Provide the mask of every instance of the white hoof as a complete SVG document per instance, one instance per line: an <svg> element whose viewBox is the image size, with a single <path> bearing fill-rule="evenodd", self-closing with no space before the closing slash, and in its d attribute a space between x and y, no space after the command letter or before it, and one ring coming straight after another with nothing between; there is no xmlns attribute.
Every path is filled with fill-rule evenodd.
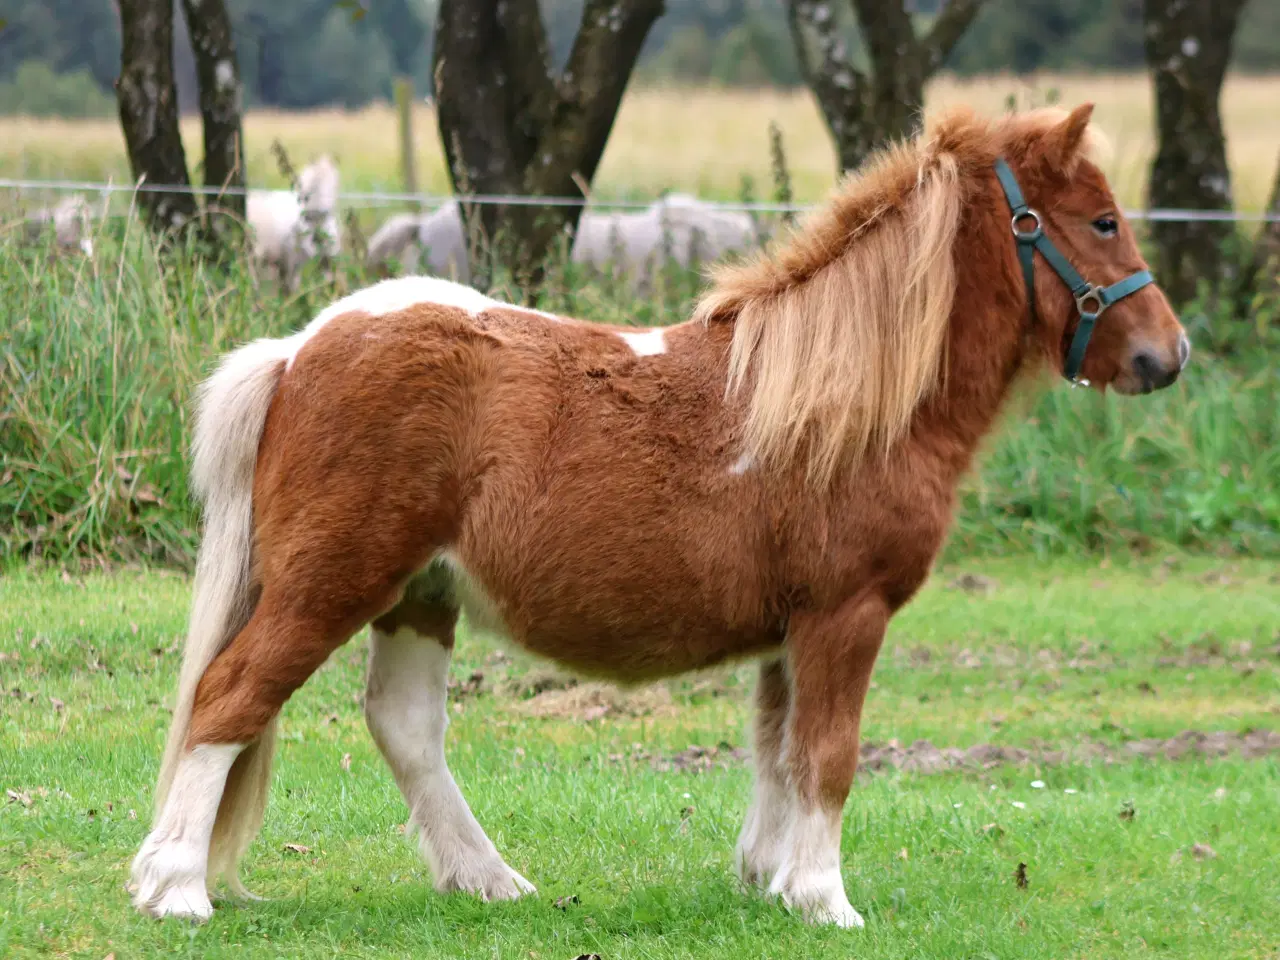
<svg viewBox="0 0 1280 960"><path fill-rule="evenodd" d="M514 900L524 895L536 893L534 885L499 859L496 863L473 868L464 867L436 884L441 893L460 891L478 895L483 901Z"/></svg>
<svg viewBox="0 0 1280 960"><path fill-rule="evenodd" d="M865 921L849 902L838 870L828 871L818 874L796 871L784 866L775 877L769 889L770 894L780 897L788 907L799 910L808 922L819 924L833 924L842 928L861 928L865 926Z"/></svg>
<svg viewBox="0 0 1280 960"><path fill-rule="evenodd" d="M133 905L145 915L157 918L169 916L185 917L203 921L211 918L213 910L206 887L206 859L199 850L187 844L160 839L153 833L144 843L132 866L131 885Z"/></svg>

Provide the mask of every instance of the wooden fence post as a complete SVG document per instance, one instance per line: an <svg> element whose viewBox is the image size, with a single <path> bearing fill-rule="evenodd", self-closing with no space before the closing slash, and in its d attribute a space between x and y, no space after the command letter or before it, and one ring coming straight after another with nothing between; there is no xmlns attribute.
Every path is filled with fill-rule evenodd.
<svg viewBox="0 0 1280 960"><path fill-rule="evenodd" d="M413 121L414 92L412 78L403 76L396 79L394 86L399 137L400 161L403 191L416 197L411 203L412 209L417 210L420 206L416 196L418 192L414 148Z"/></svg>

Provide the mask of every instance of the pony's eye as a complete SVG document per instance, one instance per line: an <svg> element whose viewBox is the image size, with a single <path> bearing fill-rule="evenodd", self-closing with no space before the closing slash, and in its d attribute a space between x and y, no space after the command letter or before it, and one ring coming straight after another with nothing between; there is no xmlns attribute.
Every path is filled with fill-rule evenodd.
<svg viewBox="0 0 1280 960"><path fill-rule="evenodd" d="M1093 221L1091 225L1098 234L1105 238L1113 237L1117 234L1118 226L1116 219L1114 217L1104 216Z"/></svg>

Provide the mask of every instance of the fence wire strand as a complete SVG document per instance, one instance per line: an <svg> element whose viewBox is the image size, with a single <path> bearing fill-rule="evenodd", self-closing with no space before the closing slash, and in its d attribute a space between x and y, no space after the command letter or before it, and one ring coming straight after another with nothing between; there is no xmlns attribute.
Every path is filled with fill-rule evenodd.
<svg viewBox="0 0 1280 960"><path fill-rule="evenodd" d="M435 195L389 191L340 191L337 195L339 201L349 207L366 208L415 205L434 209L452 201L466 204L551 207L580 206L612 210L646 210L657 200L635 201L575 197L486 194ZM74 180L0 178L0 189L18 192L73 192L96 193L105 198L115 194L156 193L188 193L200 196L233 196L277 192L268 188L220 187L193 185L101 182ZM1173 222L1280 223L1280 213L1169 208L1123 211L1126 217L1134 221ZM821 204L811 204L699 200L717 211L771 214L806 213Z"/></svg>

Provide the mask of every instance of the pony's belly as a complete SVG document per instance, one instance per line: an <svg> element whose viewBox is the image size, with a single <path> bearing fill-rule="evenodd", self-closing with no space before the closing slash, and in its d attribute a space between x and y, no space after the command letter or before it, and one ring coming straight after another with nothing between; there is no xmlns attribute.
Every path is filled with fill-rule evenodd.
<svg viewBox="0 0 1280 960"><path fill-rule="evenodd" d="M528 652L553 661L576 672L622 683L647 681L711 667L725 662L764 654L782 644L783 633L764 624L734 624L711 609L686 609L645 603L642 597L631 603L611 591L599 591L604 598L597 603L590 602L592 595L551 589L519 597L514 590L504 591L497 577L486 578L450 550L438 559L452 575L455 597L473 629L498 635Z"/></svg>

